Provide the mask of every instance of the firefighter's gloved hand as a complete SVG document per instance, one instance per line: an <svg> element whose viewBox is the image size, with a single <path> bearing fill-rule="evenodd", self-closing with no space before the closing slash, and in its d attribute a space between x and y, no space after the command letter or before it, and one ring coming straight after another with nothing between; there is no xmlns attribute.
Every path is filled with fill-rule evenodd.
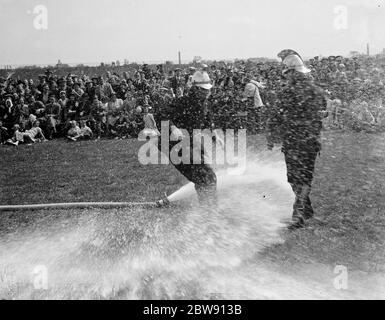
<svg viewBox="0 0 385 320"><path fill-rule="evenodd" d="M171 133L170 138L173 142L174 141L182 140L184 136L181 130L176 127L177 126L172 126L171 129Z"/></svg>

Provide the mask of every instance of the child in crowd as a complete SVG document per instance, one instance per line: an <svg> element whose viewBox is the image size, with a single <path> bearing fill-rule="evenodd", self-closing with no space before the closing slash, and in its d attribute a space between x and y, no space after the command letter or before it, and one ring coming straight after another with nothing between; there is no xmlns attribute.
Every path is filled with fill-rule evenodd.
<svg viewBox="0 0 385 320"><path fill-rule="evenodd" d="M6 142L13 145L18 146L20 142L21 143L24 142L23 135L23 134L20 130L20 126L17 124L16 123L13 127L13 134L12 138L7 140Z"/></svg>
<svg viewBox="0 0 385 320"><path fill-rule="evenodd" d="M83 121L80 121L80 139L84 139L87 140L92 138L93 137L93 133L91 129L87 125L85 120L81 120Z"/></svg>
<svg viewBox="0 0 385 320"><path fill-rule="evenodd" d="M152 108L148 106L144 106L143 109L143 116L144 128L142 132L141 131L141 135L145 137L152 138L158 136L160 136L160 133L157 127L154 117L152 113L149 113L149 109Z"/></svg>
<svg viewBox="0 0 385 320"><path fill-rule="evenodd" d="M81 134L81 130L79 126L78 126L76 121L73 120L69 122L70 126L70 128L67 133L67 137L68 139L73 141L77 141L77 139Z"/></svg>
<svg viewBox="0 0 385 320"><path fill-rule="evenodd" d="M80 127L78 126L76 121L72 121L70 122L71 126L70 130L68 131L67 138L73 141L83 140L87 140L92 138L93 134L92 130L88 127L85 120L81 120L83 121L80 121Z"/></svg>

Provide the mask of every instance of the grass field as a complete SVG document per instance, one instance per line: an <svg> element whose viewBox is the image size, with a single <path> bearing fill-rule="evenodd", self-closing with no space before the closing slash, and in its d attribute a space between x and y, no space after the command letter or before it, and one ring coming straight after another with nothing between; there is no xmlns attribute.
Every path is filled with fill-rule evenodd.
<svg viewBox="0 0 385 320"><path fill-rule="evenodd" d="M251 206L237 218L237 210L223 216L195 212L187 214L179 209L170 214L166 209L152 211L150 215L142 210L111 210L107 213L102 210L64 210L21 212L0 212L0 298L118 298L310 298L385 298L385 134L373 134L337 132L325 132L323 136L323 149L317 163L312 195L316 216L305 229L289 233L282 228L273 232L272 239L279 235L279 239L263 242L249 227L265 224L263 212L255 216ZM186 180L170 166L155 165L147 166L140 165L137 159L137 152L141 143L134 140L103 140L75 143L56 141L40 144L0 148L0 204L20 204L86 201L154 201L165 192L169 194L185 184ZM51 278L63 280L70 271L85 282L74 286L74 277L47 291L34 290L30 282L30 272L24 270L42 262L55 270ZM338 265L346 266L349 276L349 286L345 291L333 288L334 268ZM249 154L259 154L264 148L264 138L253 136L248 140ZM106 277L101 285L94 277L101 274ZM130 264L131 272L122 272L124 263ZM259 237L269 235L268 229L261 229ZM234 259L222 265L220 260L230 257ZM88 274L86 265L96 272ZM263 244L253 247L254 240ZM104 234L103 241L96 235Z"/></svg>

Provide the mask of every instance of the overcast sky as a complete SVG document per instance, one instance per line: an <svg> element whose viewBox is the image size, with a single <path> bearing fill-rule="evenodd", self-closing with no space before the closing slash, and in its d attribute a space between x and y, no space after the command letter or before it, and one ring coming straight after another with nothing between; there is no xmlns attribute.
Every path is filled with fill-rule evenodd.
<svg viewBox="0 0 385 320"><path fill-rule="evenodd" d="M377 53L385 47L385 0L167 0L0 0L0 65L9 64L54 64L59 59L64 63L77 63L108 62L126 59L130 61L177 60L177 51L181 50L183 60L190 60L197 55L208 59L260 57L275 57L282 48L293 48L306 57L317 55L341 54L345 55L354 50L365 52L366 42L370 43L371 53ZM34 7L41 4L46 6L48 11L48 30L37 30L34 26ZM339 29L335 23L341 22L334 11L337 5L347 6L347 29Z"/></svg>

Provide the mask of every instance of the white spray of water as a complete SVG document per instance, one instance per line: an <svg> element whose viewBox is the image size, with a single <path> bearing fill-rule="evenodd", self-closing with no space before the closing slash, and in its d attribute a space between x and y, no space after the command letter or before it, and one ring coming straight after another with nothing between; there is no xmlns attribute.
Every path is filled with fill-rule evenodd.
<svg viewBox="0 0 385 320"><path fill-rule="evenodd" d="M122 299L184 299L211 298L238 299L317 298L340 297L339 292L331 292L331 288L313 277L303 279L284 274L265 261L259 261L259 253L271 245L282 243L280 231L291 215L293 195L286 181L285 166L281 155L277 152L268 154L248 163L247 171L241 176L231 176L219 171L218 176L219 210L208 211L192 206L183 206L185 202L197 201L192 183L183 187L169 198L181 204L170 209L137 210L112 210L107 213L102 210L87 210L70 218L42 220L42 223L0 239L0 297L11 298L97 299L101 298ZM33 287L33 270L38 265L44 265L48 271L48 290L38 290ZM325 267L317 266L314 270L326 273Z"/></svg>

